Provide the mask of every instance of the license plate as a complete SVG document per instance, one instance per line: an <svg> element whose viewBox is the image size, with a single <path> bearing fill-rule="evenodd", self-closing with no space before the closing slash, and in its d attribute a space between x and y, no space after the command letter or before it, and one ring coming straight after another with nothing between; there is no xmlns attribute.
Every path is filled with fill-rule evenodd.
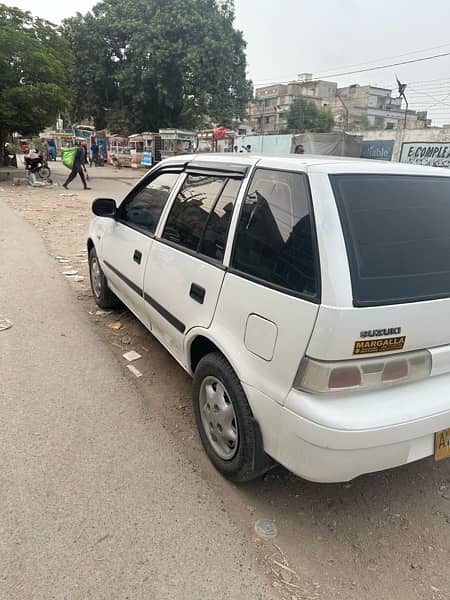
<svg viewBox="0 0 450 600"><path fill-rule="evenodd" d="M450 457L450 428L445 430L440 431L435 434L435 460L439 461Z"/></svg>

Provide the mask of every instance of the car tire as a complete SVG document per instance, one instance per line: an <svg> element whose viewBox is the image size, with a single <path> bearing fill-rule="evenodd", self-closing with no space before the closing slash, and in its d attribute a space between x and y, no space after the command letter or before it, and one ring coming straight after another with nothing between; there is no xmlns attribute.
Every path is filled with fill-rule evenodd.
<svg viewBox="0 0 450 600"><path fill-rule="evenodd" d="M193 404L196 423L203 446L209 458L219 472L228 479L237 482L246 482L261 476L274 465L273 460L264 452L262 438L258 424L253 416L242 386L235 372L221 353L210 353L202 358L198 364L194 374L193 387Z"/></svg>
<svg viewBox="0 0 450 600"><path fill-rule="evenodd" d="M89 267L91 288L96 304L102 308L114 308L120 305L120 301L114 293L110 289L108 285L107 280L101 268L100 263L95 248L92 248L89 253Z"/></svg>

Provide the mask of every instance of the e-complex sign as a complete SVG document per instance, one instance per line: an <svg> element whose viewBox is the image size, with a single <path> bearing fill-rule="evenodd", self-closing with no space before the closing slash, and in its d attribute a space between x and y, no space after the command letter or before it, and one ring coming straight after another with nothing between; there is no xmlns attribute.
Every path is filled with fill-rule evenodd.
<svg viewBox="0 0 450 600"><path fill-rule="evenodd" d="M450 142L406 142L402 144L400 158L400 162L430 166L441 167L450 167Z"/></svg>

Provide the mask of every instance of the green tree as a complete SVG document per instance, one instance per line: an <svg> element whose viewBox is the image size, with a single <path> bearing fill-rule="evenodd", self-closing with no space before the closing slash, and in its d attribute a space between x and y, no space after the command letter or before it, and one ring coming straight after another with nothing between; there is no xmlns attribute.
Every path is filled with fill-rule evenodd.
<svg viewBox="0 0 450 600"><path fill-rule="evenodd" d="M163 127L194 127L204 125L209 122L229 125L234 117L242 116L251 93L251 84L246 78L245 42L241 32L234 28L234 0L121 0L103 0L85 15L78 14L64 22L66 33L71 42L76 62L74 77L76 95L73 110L77 118L93 116L97 128L108 127L118 132L153 130Z"/></svg>
<svg viewBox="0 0 450 600"><path fill-rule="evenodd" d="M0 4L0 164L2 164L4 143L12 133L16 131L26 136L38 133L56 119L59 110L63 110L69 100L70 71L72 64L72 56L70 46L55 25L33 16L29 13Z"/></svg>
<svg viewBox="0 0 450 600"><path fill-rule="evenodd" d="M322 110L313 102L300 97L295 100L291 106L287 116L287 129L290 131L301 132L305 131L326 132L330 131L334 127L335 121L330 111Z"/></svg>

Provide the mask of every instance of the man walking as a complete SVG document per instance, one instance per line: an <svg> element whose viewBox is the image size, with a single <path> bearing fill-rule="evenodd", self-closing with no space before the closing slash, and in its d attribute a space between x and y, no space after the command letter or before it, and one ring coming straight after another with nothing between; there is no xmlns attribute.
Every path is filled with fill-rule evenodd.
<svg viewBox="0 0 450 600"><path fill-rule="evenodd" d="M85 174L85 160L86 156L83 147L78 146L73 166L71 172L63 185L64 189L68 189L68 185L79 175L82 181L85 190L92 189L87 186Z"/></svg>

